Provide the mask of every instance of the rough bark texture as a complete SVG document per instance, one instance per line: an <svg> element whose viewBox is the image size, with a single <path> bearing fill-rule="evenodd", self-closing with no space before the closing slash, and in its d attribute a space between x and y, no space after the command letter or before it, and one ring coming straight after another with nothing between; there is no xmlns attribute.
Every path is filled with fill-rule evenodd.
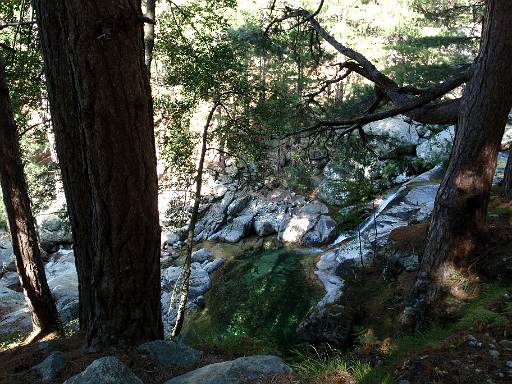
<svg viewBox="0 0 512 384"><path fill-rule="evenodd" d="M5 79L5 72L1 56L0 58L0 177L4 203L7 212L17 270L25 297L32 316L33 338L41 337L60 329L60 322L55 303L47 283L41 255L25 177L21 157L17 131L11 107L10 99Z"/></svg>
<svg viewBox="0 0 512 384"><path fill-rule="evenodd" d="M52 117L54 121L57 148L74 236L80 296L80 326L85 330L89 349L95 350L114 345L129 345L163 337L163 327L161 322L159 245L160 231L158 220L156 159L154 143L154 128L149 80L144 62L143 27L140 0L107 1L91 0L34 0L41 36Z"/></svg>
<svg viewBox="0 0 512 384"><path fill-rule="evenodd" d="M480 51L472 77L464 93L457 128L455 141L448 168L437 195L424 253L414 289L411 296L411 306L406 309L404 320L418 324L422 322L425 312L435 299L440 289L445 287L445 275L453 266L464 262L474 249L477 236L485 223L489 195L497 160L497 155L509 111L512 105L512 71L510 71L509 59L512 54L512 29L510 23L512 12L509 1L489 1Z"/></svg>
<svg viewBox="0 0 512 384"><path fill-rule="evenodd" d="M511 151L508 158L506 167L505 172L503 184L503 197L507 200L512 200L512 149Z"/></svg>

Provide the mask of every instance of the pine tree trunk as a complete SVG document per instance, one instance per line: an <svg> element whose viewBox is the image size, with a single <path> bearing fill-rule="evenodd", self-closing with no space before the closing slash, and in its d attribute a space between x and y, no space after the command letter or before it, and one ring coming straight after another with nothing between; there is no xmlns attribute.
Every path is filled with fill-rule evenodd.
<svg viewBox="0 0 512 384"><path fill-rule="evenodd" d="M512 149L511 151L508 158L504 176L503 187L503 198L509 201L512 200Z"/></svg>
<svg viewBox="0 0 512 384"><path fill-rule="evenodd" d="M496 166L498 153L508 114L512 105L512 72L508 61L512 54L512 29L509 24L512 19L512 8L508 1L487 1L487 11L479 57L475 64L472 77L464 93L462 104L457 126L455 141L448 168L437 195L427 238L427 243L410 301L410 306L404 311L404 321L417 325L422 323L428 309L438 296L440 289L444 288L446 274L454 264L463 264L476 246L476 237L481 231L485 223L489 195Z"/></svg>
<svg viewBox="0 0 512 384"><path fill-rule="evenodd" d="M30 201L22 163L17 130L14 119L5 77L5 72L2 58L0 58L0 174L4 203L7 212L15 257L16 265L21 284L32 318L33 333L30 338L35 339L60 330L60 322L55 303L47 283L36 232L34 218L32 214Z"/></svg>
<svg viewBox="0 0 512 384"><path fill-rule="evenodd" d="M75 253L79 278L81 328L86 331L87 345L91 351L115 345L131 345L163 337L163 328L161 319L159 246L160 236L157 201L158 196L152 103L148 75L144 61L143 26L140 1L132 0L113 1L85 0L35 0L44 58L51 110L56 136L57 149L75 242Z"/></svg>

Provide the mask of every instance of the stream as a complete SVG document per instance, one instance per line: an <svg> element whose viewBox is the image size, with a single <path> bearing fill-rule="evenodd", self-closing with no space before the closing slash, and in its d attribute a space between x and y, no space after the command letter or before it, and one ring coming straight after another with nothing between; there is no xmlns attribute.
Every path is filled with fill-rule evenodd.
<svg viewBox="0 0 512 384"><path fill-rule="evenodd" d="M225 266L213 275L211 290L205 294L206 308L191 315L184 331L186 341L195 343L226 347L231 350L272 349L284 350L294 345L299 341L296 331L298 325L325 292L312 272L322 250L316 249L281 247L282 248L256 251L247 251L226 262Z"/></svg>

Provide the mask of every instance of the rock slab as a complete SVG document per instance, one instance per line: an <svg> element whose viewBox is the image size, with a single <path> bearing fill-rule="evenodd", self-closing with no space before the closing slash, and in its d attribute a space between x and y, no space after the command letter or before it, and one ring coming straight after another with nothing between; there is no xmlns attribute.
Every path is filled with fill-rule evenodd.
<svg viewBox="0 0 512 384"><path fill-rule="evenodd" d="M60 372L64 369L65 365L65 361L63 353L58 351L52 353L45 359L42 362L32 368L41 376L41 378L43 383L47 383L53 381L58 374Z"/></svg>
<svg viewBox="0 0 512 384"><path fill-rule="evenodd" d="M132 384L142 384L144 383L124 364L114 356L108 356L96 360L92 363L82 372L66 380L63 384Z"/></svg>
<svg viewBox="0 0 512 384"><path fill-rule="evenodd" d="M169 380L164 384L235 384L247 382L256 382L257 380L272 379L279 376L291 374L293 370L285 364L281 359L275 356L265 355L254 356L239 358L235 360L212 364L187 373Z"/></svg>
<svg viewBox="0 0 512 384"><path fill-rule="evenodd" d="M195 349L183 344L164 340L157 340L140 345L137 349L141 354L149 355L152 359L165 366L178 366L187 367L196 364L201 359L202 353Z"/></svg>

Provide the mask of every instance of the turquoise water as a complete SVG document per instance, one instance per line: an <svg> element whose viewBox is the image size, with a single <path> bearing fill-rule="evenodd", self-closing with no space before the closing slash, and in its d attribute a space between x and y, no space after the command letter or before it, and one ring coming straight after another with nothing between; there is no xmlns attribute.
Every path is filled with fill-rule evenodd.
<svg viewBox="0 0 512 384"><path fill-rule="evenodd" d="M275 250L266 250L254 252L247 252L228 261L223 268L214 276L212 289L205 295L206 305L205 309L191 317L187 329L187 337L195 342L241 351L252 350L287 350L299 341L295 330L312 306L316 304L323 294L323 290L312 273L319 253L308 249L295 249L283 248Z"/></svg>

